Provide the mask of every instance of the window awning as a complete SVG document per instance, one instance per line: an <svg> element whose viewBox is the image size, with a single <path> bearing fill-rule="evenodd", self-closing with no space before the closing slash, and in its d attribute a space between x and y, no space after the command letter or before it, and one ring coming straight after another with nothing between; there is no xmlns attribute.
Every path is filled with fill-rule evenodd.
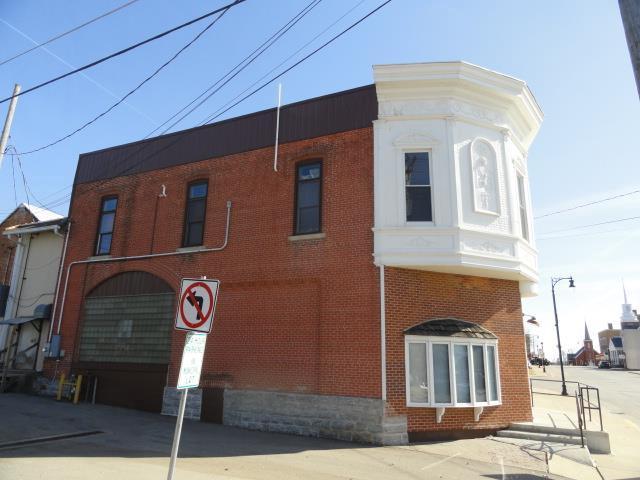
<svg viewBox="0 0 640 480"><path fill-rule="evenodd" d="M0 325L21 325L38 320L45 320L50 318L52 304L40 304L35 308L32 316L21 316L13 318L4 319L0 321Z"/></svg>
<svg viewBox="0 0 640 480"><path fill-rule="evenodd" d="M478 324L453 318L440 318L438 319L432 319L411 327L404 331L405 335L439 336L446 337L479 338L486 339L497 339L496 335Z"/></svg>

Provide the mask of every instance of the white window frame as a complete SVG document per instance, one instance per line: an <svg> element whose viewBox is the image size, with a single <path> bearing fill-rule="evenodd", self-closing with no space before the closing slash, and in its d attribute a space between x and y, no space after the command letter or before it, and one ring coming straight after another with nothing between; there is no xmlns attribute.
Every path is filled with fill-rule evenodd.
<svg viewBox="0 0 640 480"><path fill-rule="evenodd" d="M516 189L518 201L517 206L518 210L517 213L520 225L520 237L526 242L531 243L532 234L530 218L530 211L528 199L527 184L527 178L526 174L516 167ZM522 214L522 210L524 207L525 221L523 224ZM522 192L520 192L520 179L522 179ZM526 236L524 235L526 230Z"/></svg>
<svg viewBox="0 0 640 480"><path fill-rule="evenodd" d="M421 148L418 147L414 148L399 148L402 168L402 196L403 202L401 203L402 219L405 226L433 226L435 223L434 189L433 166L433 148ZM431 221L407 221L406 202L406 193L408 187L406 183L406 166L405 154L410 154L413 153L427 153L427 164L430 184L426 185L413 185L413 187L429 187L430 191L431 207Z"/></svg>
<svg viewBox="0 0 640 480"><path fill-rule="evenodd" d="M438 408L449 407L479 407L501 405L500 363L497 339L485 339L450 337L435 336L405 335L405 381L406 403L407 407L434 407ZM410 397L409 354L409 343L422 343L426 345L427 359L428 397L429 401L425 403L411 402ZM432 344L447 344L449 353L449 374L451 398L451 403L435 403L434 370L432 350ZM458 403L455 381L455 362L454 345L466 345L468 350L468 358L469 378L471 393L471 403ZM485 386L487 394L487 401L482 402L476 401L475 376L473 366L473 345L483 346ZM488 360L488 346L494 346L497 395L497 400L491 400L491 387L489 379Z"/></svg>

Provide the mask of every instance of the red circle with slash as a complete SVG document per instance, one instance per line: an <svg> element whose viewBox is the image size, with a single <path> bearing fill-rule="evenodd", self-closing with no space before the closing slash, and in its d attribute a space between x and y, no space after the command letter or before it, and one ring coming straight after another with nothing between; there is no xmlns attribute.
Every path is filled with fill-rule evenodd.
<svg viewBox="0 0 640 480"><path fill-rule="evenodd" d="M203 282L195 282L188 286L185 290L180 301L180 313L183 323L190 328L198 328L205 324L212 312L214 301L212 292L209 286ZM209 304L206 314L203 313L200 306L196 300L194 291L196 287L201 287L207 292L209 299ZM186 317L184 310L184 305L189 297L191 305L195 308L200 319L198 322L190 322Z"/></svg>

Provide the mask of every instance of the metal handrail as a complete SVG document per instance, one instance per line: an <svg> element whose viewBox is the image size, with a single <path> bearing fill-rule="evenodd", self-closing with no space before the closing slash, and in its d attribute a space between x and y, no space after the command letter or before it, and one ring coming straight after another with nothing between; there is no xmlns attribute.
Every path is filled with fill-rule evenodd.
<svg viewBox="0 0 640 480"><path fill-rule="evenodd" d="M583 430L587 430L587 412L588 410L589 422L593 422L591 410L597 410L599 418L600 430L603 431L603 423L599 390L598 388L593 386L574 381L565 381L564 384L572 384L576 385L575 396L577 404L577 414L581 435L583 434ZM557 383L563 383L559 380L536 378L529 378L530 383L531 401L532 408L534 405L534 394L560 396L563 394L546 392L534 391L533 386L533 381ZM595 392L597 400L597 404L592 403L590 397L591 391Z"/></svg>
<svg viewBox="0 0 640 480"><path fill-rule="evenodd" d="M533 380L542 382L563 383L562 380L544 379L540 378L536 378L530 377L529 380L530 386L531 398L532 406L534 406L534 399L533 394L549 395L558 396L564 396L560 393L539 392L533 391ZM582 384L576 381L565 381L564 384L576 384L579 388Z"/></svg>
<svg viewBox="0 0 640 480"><path fill-rule="evenodd" d="M575 397L579 429L580 430L581 444L582 448L584 448L584 438L583 425L583 421L582 417L580 413L580 403L578 399L578 395L577 391L575 392L574 393Z"/></svg>
<svg viewBox="0 0 640 480"><path fill-rule="evenodd" d="M603 422L601 410L600 397L598 388L586 385L579 386L579 396L581 400L582 417L586 426L586 417L585 410L588 410L589 417L589 421L592 422L592 417L591 410L597 410L598 412L600 426L600 430L603 431ZM590 399L590 391L594 390L597 396L597 404L592 403ZM586 406L585 403L584 390L587 394L586 399Z"/></svg>

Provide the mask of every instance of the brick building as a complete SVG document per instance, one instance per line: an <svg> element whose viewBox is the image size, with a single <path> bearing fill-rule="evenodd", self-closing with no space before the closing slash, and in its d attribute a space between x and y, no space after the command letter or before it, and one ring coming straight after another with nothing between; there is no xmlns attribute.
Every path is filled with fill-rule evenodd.
<svg viewBox="0 0 640 480"><path fill-rule="evenodd" d="M596 356L598 352L594 351L593 342L590 337L587 326L585 321L585 337L583 341L583 346L575 354L571 364L578 366L596 365Z"/></svg>
<svg viewBox="0 0 640 480"><path fill-rule="evenodd" d="M531 420L520 296L536 294L537 272L526 164L527 152L543 117L525 82L463 62L374 66L375 84L285 106L281 109L279 154L274 166L275 109L268 110L144 141L85 154L80 157L71 201L69 238L54 320L54 342L48 370L88 374L97 377L96 401L173 414L177 407L176 379L185 333L172 329L180 278L207 276L221 281L214 327L208 339L200 389L192 392L187 409L191 417L244 427L390 444L414 439L486 434L517 420Z"/></svg>

